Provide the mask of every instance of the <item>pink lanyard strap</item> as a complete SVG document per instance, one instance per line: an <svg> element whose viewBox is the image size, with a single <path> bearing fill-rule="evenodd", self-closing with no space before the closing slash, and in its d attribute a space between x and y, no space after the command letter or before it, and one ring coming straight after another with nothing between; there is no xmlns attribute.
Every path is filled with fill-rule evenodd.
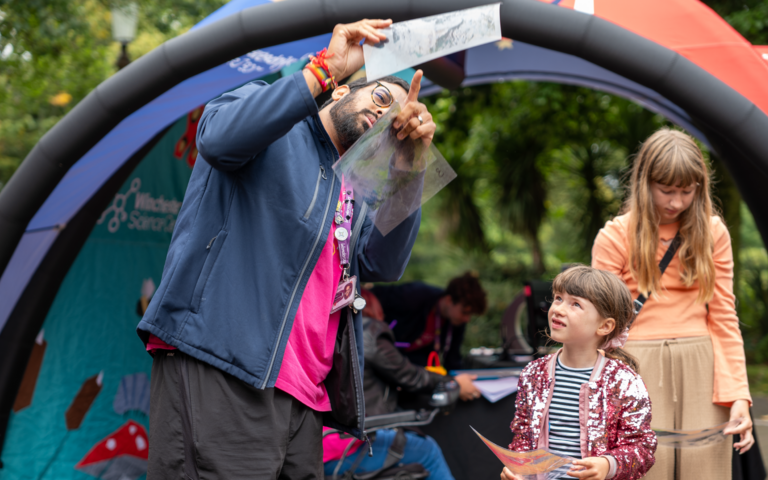
<svg viewBox="0 0 768 480"><path fill-rule="evenodd" d="M340 262L340 266L343 271L343 281L349 278L351 226L354 209L354 196L352 186L346 187L342 177L342 199L338 204L334 220L337 226L334 236L336 238L339 250Z"/></svg>

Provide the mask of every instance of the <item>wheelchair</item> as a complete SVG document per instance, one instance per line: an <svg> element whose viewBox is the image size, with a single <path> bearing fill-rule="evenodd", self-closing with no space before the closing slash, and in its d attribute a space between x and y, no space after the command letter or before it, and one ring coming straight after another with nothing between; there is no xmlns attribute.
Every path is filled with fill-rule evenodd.
<svg viewBox="0 0 768 480"><path fill-rule="evenodd" d="M396 429L397 433L393 442L388 451L382 467L377 470L361 473L354 473L366 454L373 456L371 448L362 447L351 467L344 473L339 476L339 471L355 442L352 436L332 429L323 432L323 437L336 433L341 433L341 438L349 438L350 441L338 462L333 474L325 480L415 480L427 478L430 473L420 463L403 464L399 461L403 458L406 446L405 432L404 428L424 426L430 424L439 413L449 413L459 398L459 387L455 381L449 381L438 385L429 397L428 408L402 411L389 414L366 417L365 422L365 433L369 435L383 429Z"/></svg>

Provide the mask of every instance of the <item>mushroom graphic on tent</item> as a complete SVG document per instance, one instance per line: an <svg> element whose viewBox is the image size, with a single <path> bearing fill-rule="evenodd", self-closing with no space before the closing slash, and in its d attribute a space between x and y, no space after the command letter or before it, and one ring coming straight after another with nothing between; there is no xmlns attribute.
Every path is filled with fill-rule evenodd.
<svg viewBox="0 0 768 480"><path fill-rule="evenodd" d="M147 473L148 447L148 438L145 428L141 425L131 420L117 430L98 443L75 465L75 469L104 480L134 480Z"/></svg>
<svg viewBox="0 0 768 480"><path fill-rule="evenodd" d="M113 410L120 415L132 410L137 410L142 412L148 416L150 405L150 382L145 372L141 372L124 376L121 381L117 392L113 401Z"/></svg>

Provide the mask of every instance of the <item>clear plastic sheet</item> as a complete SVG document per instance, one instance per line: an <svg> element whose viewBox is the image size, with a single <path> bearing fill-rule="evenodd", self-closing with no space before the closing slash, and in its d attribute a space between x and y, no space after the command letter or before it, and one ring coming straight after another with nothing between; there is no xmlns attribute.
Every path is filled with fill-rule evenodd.
<svg viewBox="0 0 768 480"><path fill-rule="evenodd" d="M571 478L565 474L572 466L573 458L558 456L545 449L541 449L528 452L515 452L497 445L484 437L472 427L470 427L510 471L526 480L554 480L562 478Z"/></svg>
<svg viewBox="0 0 768 480"><path fill-rule="evenodd" d="M427 149L422 140L396 139L397 131L391 126L401 109L398 103L394 103L387 113L362 135L357 141L333 166L333 170L354 188L355 201L359 207L362 201L368 205L370 218L382 235L386 235L452 180L457 175L432 143Z"/></svg>
<svg viewBox="0 0 768 480"><path fill-rule="evenodd" d="M739 424L740 420L736 419L716 426L698 430L690 430L686 431L678 430L669 431L653 429L656 434L659 447L678 448L693 448L706 446L721 442L727 437L722 433L726 428L730 428Z"/></svg>
<svg viewBox="0 0 768 480"><path fill-rule="evenodd" d="M438 58L484 44L501 40L500 15L500 4L498 3L392 24L389 28L381 29L388 39L375 45L363 45L365 61L367 79L371 81Z"/></svg>

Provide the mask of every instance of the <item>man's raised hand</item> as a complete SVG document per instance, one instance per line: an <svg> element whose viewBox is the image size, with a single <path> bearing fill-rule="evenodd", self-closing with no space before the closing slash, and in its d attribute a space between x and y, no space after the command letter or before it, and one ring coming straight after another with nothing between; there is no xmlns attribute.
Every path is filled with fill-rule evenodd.
<svg viewBox="0 0 768 480"><path fill-rule="evenodd" d="M426 146L430 145L436 129L432 116L428 111L426 106L418 101L418 96L420 89L420 85L423 74L422 70L417 70L414 74L406 100L399 115L398 115L393 124L395 129L400 129L397 137L401 140L409 136L414 140L420 138L424 140Z"/></svg>
<svg viewBox="0 0 768 480"><path fill-rule="evenodd" d="M335 26L328 48L328 53L333 55L326 60L333 76L339 81L358 71L364 64L363 50L360 43L365 37L365 43L371 45L376 44L387 38L379 29L388 28L392 24L392 20L374 20L365 19L351 24L339 24Z"/></svg>

